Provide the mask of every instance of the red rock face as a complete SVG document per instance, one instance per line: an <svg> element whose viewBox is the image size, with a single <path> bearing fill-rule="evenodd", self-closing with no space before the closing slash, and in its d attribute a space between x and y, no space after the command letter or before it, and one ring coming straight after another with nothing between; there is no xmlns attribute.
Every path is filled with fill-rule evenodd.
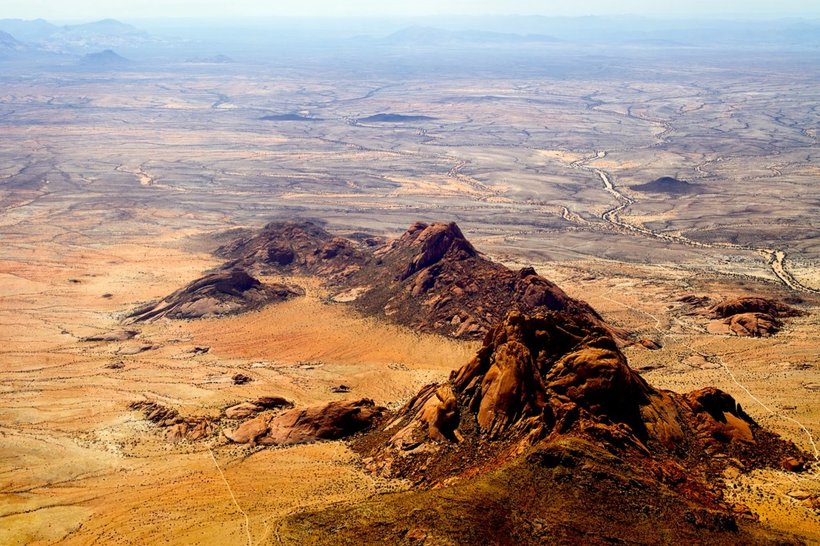
<svg viewBox="0 0 820 546"><path fill-rule="evenodd" d="M142 411L146 419L165 430L165 439L172 442L179 442L183 440L196 441L206 438L214 432L215 427L211 420L204 418L186 418L181 416L177 410L162 405L155 402L145 401L140 401L130 404L129 409Z"/></svg>
<svg viewBox="0 0 820 546"><path fill-rule="evenodd" d="M286 445L344 438L367 428L382 415L383 408L376 406L372 400L363 399L356 401L344 401L332 402L327 405L292 409L278 415L262 415L242 423L238 428L225 432L225 436L233 442L244 444L277 445Z"/></svg>
<svg viewBox="0 0 820 546"><path fill-rule="evenodd" d="M398 280L402 281L421 270L439 262L446 258L455 261L463 260L477 255L476 251L463 235L461 231L455 223L429 225L422 223L417 223L410 227L406 233L400 237L391 250L395 252L409 249L414 254L409 260L404 269L398 276Z"/></svg>
<svg viewBox="0 0 820 546"><path fill-rule="evenodd" d="M456 373L453 379L454 390L466 401L465 406L474 412L480 429L492 437L498 436L513 427L533 428L544 434L557 424L563 429L571 427L573 421L583 417L601 417L610 422L627 424L643 435L639 406L647 403L651 390L640 377L627 366L625 358L610 335L591 321L560 313L531 316L512 311L503 323L488 334L476 358Z"/></svg>
<svg viewBox="0 0 820 546"><path fill-rule="evenodd" d="M227 439L234 443L256 445L286 445L344 438L367 429L383 415L384 408L377 406L369 399L338 401L323 405L294 409L292 403L282 397L273 396L260 398L252 402L244 402L226 408L220 417L209 418L199 417L182 417L177 410L154 402L142 401L131 403L130 409L141 410L148 421L166 430L166 439L175 442L184 440L193 441L204 439L217 433L220 428Z"/></svg>
<svg viewBox="0 0 820 546"><path fill-rule="evenodd" d="M701 312L714 320L709 326L709 331L713 333L728 334L750 337L767 337L775 334L783 327L782 318L799 316L803 314L800 310L772 299L753 297L743 297L720 302Z"/></svg>

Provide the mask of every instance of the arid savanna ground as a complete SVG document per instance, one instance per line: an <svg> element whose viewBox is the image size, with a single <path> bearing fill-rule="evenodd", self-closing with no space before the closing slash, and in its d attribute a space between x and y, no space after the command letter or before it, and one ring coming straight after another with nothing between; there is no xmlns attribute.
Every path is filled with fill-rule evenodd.
<svg viewBox="0 0 820 546"><path fill-rule="evenodd" d="M307 288L307 296L240 316L196 321L162 321L140 325L137 338L119 342L84 342L81 338L117 329L126 310L168 294L221 262L208 253L235 228L257 228L270 219L315 218L340 234L364 231L393 236L415 220L456 220L479 251L511 265L533 265L573 296L588 301L606 320L661 343L660 351L629 347L629 362L656 386L682 391L712 384L731 393L756 420L817 456L820 439L820 158L817 66L783 55L714 56L707 61L681 53L675 60L626 53L615 65L594 55L572 59L588 71L535 64L503 77L470 77L457 71L401 76L386 69L304 68L285 70L278 66L156 66L103 74L72 70L0 74L0 543L11 544L277 543L277 522L296 511L367 498L408 484L373 479L342 441L268 449L231 446L225 439L173 444L127 405L135 400L154 399L191 415L214 415L227 405L265 395L282 395L300 405L361 396L395 408L428 382L442 379L470 358L478 345L418 333L356 314L349 306L328 302L317 279L288 279ZM820 542L818 514L788 494L797 490L820 493L819 466L801 476L775 471L727 477L731 493L770 524ZM807 312L770 339L709 334L706 319L689 315L677 299L690 294L713 296L761 295L789 301ZM695 194L671 195L631 189L665 175L698 185ZM380 112L433 118L413 121L360 122ZM295 113L310 121L261 120L263 116ZM243 386L231 381L238 372L254 379ZM351 393L332 392L343 383Z"/></svg>

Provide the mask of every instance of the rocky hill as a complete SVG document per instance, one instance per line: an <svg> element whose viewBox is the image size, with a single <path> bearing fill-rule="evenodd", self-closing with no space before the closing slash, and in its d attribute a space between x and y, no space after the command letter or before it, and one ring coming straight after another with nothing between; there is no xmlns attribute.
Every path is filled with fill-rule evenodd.
<svg viewBox="0 0 820 546"><path fill-rule="evenodd" d="M134 64L131 60L125 58L110 49L87 54L82 57L79 62L81 66L94 69L111 69L128 67Z"/></svg>
<svg viewBox="0 0 820 546"><path fill-rule="evenodd" d="M654 464L686 466L691 474L696 468L705 478L713 468L715 454L739 459L743 465L777 464L781 459L797 455L793 445L777 440L760 428L729 395L711 387L682 395L652 388L630 366L609 332L581 316L557 312L531 315L512 312L487 335L475 359L454 373L448 383L427 386L385 425L374 443L363 440L363 451L372 458L371 466L379 472L436 482L480 468L499 466L511 455L566 434L583 438L614 452L629 453ZM453 444L447 450L439 447L448 442Z"/></svg>
<svg viewBox="0 0 820 546"><path fill-rule="evenodd" d="M646 183L630 186L630 188L641 192L666 194L675 195L694 194L703 192L703 188L697 184L693 184L673 177L665 176Z"/></svg>
<svg viewBox="0 0 820 546"><path fill-rule="evenodd" d="M290 221L286 222L271 222L256 234L240 238L220 247L216 251L217 255L230 260L227 267L240 266L253 270L319 276L326 282L332 285L342 284L370 258L369 253L363 245L349 239L334 236L317 224L309 221Z"/></svg>
<svg viewBox="0 0 820 546"><path fill-rule="evenodd" d="M381 238L362 235L355 238L336 237L312 222L271 222L257 234L241 238L219 248L216 254L229 260L227 267L241 266L256 271L318 276L332 289L336 302L351 302L365 313L385 318L423 332L433 332L458 338L479 339L510 310L531 311L561 311L584 316L621 337L626 335L608 324L586 303L572 298L552 282L540 276L531 268L514 271L481 255L465 237L455 223L414 224L399 238L385 243Z"/></svg>
<svg viewBox="0 0 820 546"><path fill-rule="evenodd" d="M514 271L481 255L464 236L456 224L435 223L430 225L419 223L413 225L399 238L375 251L376 259L354 277L354 284L364 287L357 306L371 314L380 315L422 331L429 331L460 338L481 338L510 311L562 311L584 317L597 324L604 325L603 319L586 303L570 297L554 283L540 276L531 267Z"/></svg>
<svg viewBox="0 0 820 546"><path fill-rule="evenodd" d="M257 309L274 302L282 301L305 294L300 288L281 284L264 284L241 269L235 268L203 276L158 302L148 304L133 311L127 315L126 322L140 322L165 317L176 319L185 319L211 317L234 314Z"/></svg>
<svg viewBox="0 0 820 546"><path fill-rule="evenodd" d="M416 486L411 491L373 500L347 509L335 509L291 518L282 531L291 541L310 534L315 543L389 542L476 543L508 544L645 543L753 544L787 542L788 538L771 535L756 523L747 507L726 502L720 485L724 471L767 467L800 468L802 453L792 444L760 428L727 393L708 387L682 395L653 388L632 370L609 332L584 318L560 312L531 315L512 312L488 334L474 359L452 374L448 382L426 386L401 409L386 415L378 426L352 441L368 469L380 475L407 479Z"/></svg>
<svg viewBox="0 0 820 546"><path fill-rule="evenodd" d="M691 543L702 544L792 544L792 537L776 534L761 525L748 507L727 500L724 478L764 467L799 473L810 467L806 453L757 424L730 395L710 386L682 394L655 388L630 367L621 347L625 335L602 319L588 304L573 298L529 267L516 272L481 255L454 223L415 224L391 242L362 234L340 237L311 222L275 222L220 247L217 253L228 260L223 269L134 314L140 320L212 308L264 305L271 297L250 272L318 277L337 302L349 302L368 315L383 317L419 331L484 340L476 356L442 382L426 385L400 409L388 410L365 398L294 409L280 396L236 404L211 419L188 418L151 400L135 403L173 442L219 438L253 448L346 438L368 472L409 485L405 491L287 517L276 529L282 543L341 544L465 544ZM746 315L776 320L801 312L771 299L745 298L715 303L707 297L690 296L680 302L703 318L746 325Z"/></svg>

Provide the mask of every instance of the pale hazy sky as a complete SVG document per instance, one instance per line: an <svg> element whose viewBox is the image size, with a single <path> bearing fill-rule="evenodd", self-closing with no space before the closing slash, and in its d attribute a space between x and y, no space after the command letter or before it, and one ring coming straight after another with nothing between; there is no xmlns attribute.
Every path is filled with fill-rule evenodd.
<svg viewBox="0 0 820 546"><path fill-rule="evenodd" d="M456 14L482 15L491 14L554 15L558 16L638 14L650 16L688 17L711 16L786 17L797 16L820 17L820 3L816 0L530 0L242 0L0 0L0 18L44 18L50 20L87 20L111 17L116 18L261 16L406 16Z"/></svg>

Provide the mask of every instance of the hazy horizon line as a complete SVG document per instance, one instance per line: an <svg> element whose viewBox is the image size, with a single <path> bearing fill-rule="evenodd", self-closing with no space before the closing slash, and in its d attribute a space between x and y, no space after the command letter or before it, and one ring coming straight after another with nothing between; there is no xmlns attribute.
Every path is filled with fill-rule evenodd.
<svg viewBox="0 0 820 546"><path fill-rule="evenodd" d="M29 22L41 20L56 25L69 25L86 24L107 21L117 21L123 23L144 21L148 22L171 21L230 22L285 20L316 21L334 21L347 20L370 21L404 21L446 19L452 17L475 20L491 18L521 18L547 20L571 20L598 19L602 20L629 19L633 21L697 23L718 22L732 22L803 21L820 22L820 13L809 15L774 15L734 14L709 15L705 14L682 17L671 15L650 15L631 13L618 14L576 15L553 15L514 13L492 14L477 14L443 13L443 14L409 15L266 15L259 16L239 15L229 17L214 15L124 16L104 16L72 19L40 17L17 17L0 15L0 20L16 20Z"/></svg>

